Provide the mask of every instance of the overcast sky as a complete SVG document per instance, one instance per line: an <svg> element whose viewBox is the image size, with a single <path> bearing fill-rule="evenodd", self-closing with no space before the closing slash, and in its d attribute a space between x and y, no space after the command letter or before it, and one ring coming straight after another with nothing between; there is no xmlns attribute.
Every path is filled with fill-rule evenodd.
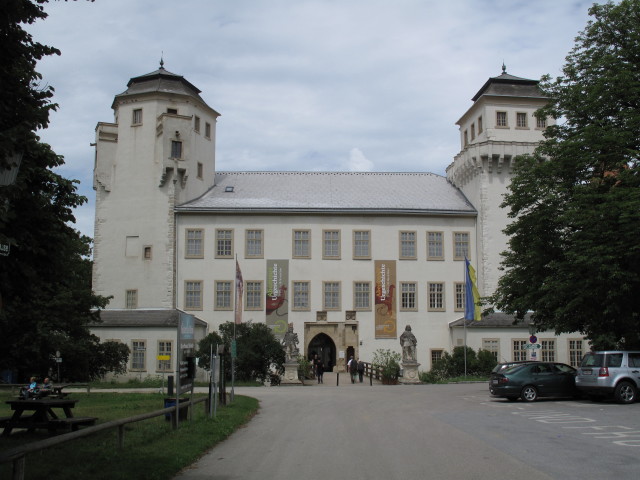
<svg viewBox="0 0 640 480"><path fill-rule="evenodd" d="M54 87L59 110L52 114L50 127L40 135L66 162L60 173L80 181L80 191L90 202L76 211L77 229L93 238L94 193L92 186L94 128L98 122L113 122L111 106L114 96L124 91L129 79L156 70L162 56L166 70L183 76L201 90L202 99L221 114L217 124L217 170L426 171L442 175L460 149L457 121L471 105L471 99L489 77L500 75L503 61L509 74L537 80L544 74L559 75L577 34L586 26L591 1L573 0L98 0L94 3L53 1L44 7L50 17L28 27L35 40L58 48L63 55L50 57L37 64L45 83Z"/></svg>

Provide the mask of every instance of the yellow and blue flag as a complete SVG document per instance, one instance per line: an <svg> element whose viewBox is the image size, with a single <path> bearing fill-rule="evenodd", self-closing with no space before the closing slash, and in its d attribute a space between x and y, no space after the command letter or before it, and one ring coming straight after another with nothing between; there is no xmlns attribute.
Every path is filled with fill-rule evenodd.
<svg viewBox="0 0 640 480"><path fill-rule="evenodd" d="M481 320L481 308L479 304L480 296L477 287L477 283L476 272L466 257L465 258L465 320L473 320L477 321Z"/></svg>

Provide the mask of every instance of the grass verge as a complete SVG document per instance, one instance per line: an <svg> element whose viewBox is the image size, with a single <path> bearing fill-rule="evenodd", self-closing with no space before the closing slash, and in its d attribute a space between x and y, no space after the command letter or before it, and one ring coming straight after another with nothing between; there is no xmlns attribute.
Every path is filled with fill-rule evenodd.
<svg viewBox="0 0 640 480"><path fill-rule="evenodd" d="M253 398L236 395L234 403L226 406L218 406L216 418L209 418L205 411L204 404L195 405L191 421L181 422L178 430L174 431L164 416L127 425L125 429L124 448L120 451L117 446L117 429L102 432L27 456L25 479L88 479L97 480L151 479L158 480L171 479L182 469L191 464L209 449L227 437L251 418L258 409L258 401ZM164 407L164 396L159 394L137 393L96 393L89 394L73 393L73 397L80 400L74 410L74 416L95 416L99 418L98 423L157 410ZM0 451L50 437L46 431L37 431L31 434L18 430L8 437L0 437ZM10 396L3 393L0 397L0 416L11 415L10 407L3 402ZM11 478L11 463L0 465L0 478Z"/></svg>

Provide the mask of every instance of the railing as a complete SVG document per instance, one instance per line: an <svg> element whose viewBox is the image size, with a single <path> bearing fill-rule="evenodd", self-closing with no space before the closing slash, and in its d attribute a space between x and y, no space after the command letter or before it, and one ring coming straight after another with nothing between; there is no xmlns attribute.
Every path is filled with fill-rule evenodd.
<svg viewBox="0 0 640 480"><path fill-rule="evenodd" d="M10 384L0 383L0 388L11 389L11 395L17 395L16 390L19 392L22 387L25 387L25 383L15 384ZM88 394L90 392L91 388L89 384L83 383L71 383L65 384L60 385L56 384L55 387L70 388L86 388Z"/></svg>
<svg viewBox="0 0 640 480"><path fill-rule="evenodd" d="M32 453L65 443L69 441L88 436L101 431L118 428L118 448L122 449L124 446L124 439L125 425L149 419L168 414L171 414L173 426L177 429L176 409L186 408L199 403L205 402L205 411L209 412L208 403L208 397L204 397L186 402L177 402L178 405L131 417L110 421L80 430L64 434L51 438L31 443L2 452L0 452L0 464L13 461L13 471L12 480L24 480L26 461L26 455Z"/></svg>

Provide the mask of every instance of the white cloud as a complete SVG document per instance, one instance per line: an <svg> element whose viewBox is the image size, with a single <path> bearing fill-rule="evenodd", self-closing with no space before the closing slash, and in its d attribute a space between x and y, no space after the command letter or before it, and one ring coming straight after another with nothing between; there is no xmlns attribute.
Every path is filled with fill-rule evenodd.
<svg viewBox="0 0 640 480"><path fill-rule="evenodd" d="M374 163L367 159L361 150L357 148L352 148L350 152L349 159L346 170L353 172L367 172L374 171Z"/></svg>

